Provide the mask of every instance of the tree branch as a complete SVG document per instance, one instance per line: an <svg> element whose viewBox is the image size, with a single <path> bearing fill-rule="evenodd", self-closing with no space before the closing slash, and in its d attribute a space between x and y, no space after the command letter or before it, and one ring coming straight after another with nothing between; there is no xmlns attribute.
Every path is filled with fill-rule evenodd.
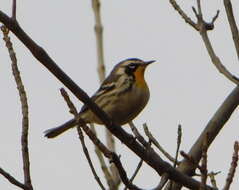
<svg viewBox="0 0 239 190"><path fill-rule="evenodd" d="M230 188L230 186L233 180L234 175L236 170L236 168L238 164L238 160L239 144L237 140L234 144L234 152L232 158L231 166L229 170L228 175L226 179L226 183L223 189L224 190L229 190Z"/></svg>
<svg viewBox="0 0 239 190"><path fill-rule="evenodd" d="M215 15L210 23L207 23L207 22L203 20L203 16L201 8L200 0L197 0L198 13L194 7L193 8L193 12L194 12L197 19L197 24L196 24L193 22L191 20L182 10L175 0L169 0L171 4L175 9L183 18L187 23L200 33L212 62L218 70L221 73L229 80L237 85L239 85L239 79L231 73L227 69L222 63L221 61L214 51L214 50L208 37L207 32L209 30L213 30L214 28L214 23L218 17L219 13L219 11L217 11L216 15Z"/></svg>
<svg viewBox="0 0 239 190"><path fill-rule="evenodd" d="M25 190L27 190L27 187L16 179L3 169L0 167L0 174L1 174L12 184L21 188Z"/></svg>
<svg viewBox="0 0 239 190"><path fill-rule="evenodd" d="M95 152L97 156L101 166L101 168L104 174L105 180L106 178L107 184L108 184L110 189L114 189L115 188L115 184L112 176L106 164L103 156L102 153L96 145L95 148ZM90 128L95 135L97 136L97 134L95 130L95 128L93 124L90 124Z"/></svg>
<svg viewBox="0 0 239 190"><path fill-rule="evenodd" d="M224 101L208 123L203 131L200 135L197 140L191 148L188 154L187 155L191 157L196 162L194 163L199 163L200 160L202 156L202 145L205 138L208 133L208 147L209 147L218 134L230 117L238 105L239 103L239 86L237 86L229 95ZM195 171L196 167L195 165L191 163L188 159L184 159L179 165L178 170L188 175L193 175ZM173 189L173 190L178 189L180 189L181 185L179 185L173 184L175 185Z"/></svg>
<svg viewBox="0 0 239 190"><path fill-rule="evenodd" d="M224 6L226 11L227 17L230 27L233 39L233 40L237 54L238 60L239 58L239 37L238 30L235 19L233 12L232 5L230 0L224 0L223 3L224 1Z"/></svg>
<svg viewBox="0 0 239 190"><path fill-rule="evenodd" d="M95 18L95 25L94 29L95 29L96 40L98 63L98 69L97 67L99 78L101 84L105 78L105 70L104 57L103 38L103 27L101 19L101 5L100 0L92 0L92 6ZM112 151L115 152L116 148L115 147L115 141L113 136L111 132L106 128L105 130L106 134L106 139L108 148ZM117 169L115 167L113 163L110 167L111 172L115 185L114 184L115 188L114 189L120 184L120 180Z"/></svg>
<svg viewBox="0 0 239 190"><path fill-rule="evenodd" d="M25 187L26 185L29 189L33 189L31 182L30 169L30 163L28 145L28 130L29 126L28 113L28 107L26 91L25 91L24 87L17 64L17 59L12 44L8 35L9 30L4 26L2 26L1 29L4 35L4 40L8 49L9 53L12 63L11 65L13 74L19 93L21 103L22 113L22 134L21 139L22 151L23 167L24 175L24 179Z"/></svg>
<svg viewBox="0 0 239 190"><path fill-rule="evenodd" d="M191 21L193 20L189 17L187 15L180 7L175 0L169 0L169 1L173 7L180 15L184 20L184 21L194 28L196 30L198 30L197 25L194 21Z"/></svg>
<svg viewBox="0 0 239 190"><path fill-rule="evenodd" d="M160 145L156 138L154 138L154 137L150 131L149 130L146 123L144 125L143 123L144 131L146 135L150 140L158 149L168 160L174 163L175 161L175 160L169 153L165 151L163 147ZM178 162L177 164L179 164Z"/></svg>
<svg viewBox="0 0 239 190"><path fill-rule="evenodd" d="M92 172L97 182L101 188L103 190L105 190L105 188L97 174L94 167L92 162L87 148L85 144L84 137L83 133L82 132L81 127L82 126L78 125L77 129L79 137L83 150L88 162ZM78 124L80 118L79 118L77 110L72 102L69 97L67 93L64 89L65 88L61 88L61 94L66 102L70 110L70 114L71 112L74 116Z"/></svg>
<svg viewBox="0 0 239 190"><path fill-rule="evenodd" d="M13 0L12 3L12 18L16 20L16 0Z"/></svg>

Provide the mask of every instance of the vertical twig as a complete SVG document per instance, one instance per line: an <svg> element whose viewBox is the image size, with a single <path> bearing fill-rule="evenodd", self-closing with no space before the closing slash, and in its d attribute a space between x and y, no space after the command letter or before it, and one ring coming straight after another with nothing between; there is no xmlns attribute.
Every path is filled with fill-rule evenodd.
<svg viewBox="0 0 239 190"><path fill-rule="evenodd" d="M205 189L207 178L208 174L207 167L207 158L208 142L208 133L205 137L204 142L203 140L202 151L202 162L200 171L201 173L201 180L202 184L201 188L202 190Z"/></svg>
<svg viewBox="0 0 239 190"><path fill-rule="evenodd" d="M230 0L224 0L224 4L227 16L227 17L230 27L233 39L233 40L237 54L239 60L239 37L238 30L235 19L233 12L232 5Z"/></svg>
<svg viewBox="0 0 239 190"><path fill-rule="evenodd" d="M178 162L178 158L179 152L180 147L182 138L182 128L180 124L178 126L178 130L177 134L178 132L177 141L177 145L176 152L175 156L174 165L173 164L174 168L175 168Z"/></svg>
<svg viewBox="0 0 239 190"><path fill-rule="evenodd" d="M94 26L96 37L97 48L98 64L98 69L97 67L99 78L101 84L105 78L105 70L104 57L103 38L103 27L101 19L101 5L100 0L92 0L92 6L95 18L95 28ZM108 129L104 129L106 130L106 137L107 145L110 150L115 152L115 141L113 136ZM120 180L117 169L115 167L113 163L110 167L113 178L116 186L120 184Z"/></svg>
<svg viewBox="0 0 239 190"><path fill-rule="evenodd" d="M100 82L102 82L105 78L105 73L104 58L104 54L103 49L104 51L103 44L103 26L102 26L100 10L101 5L100 0L92 0L92 4L93 10L95 17L95 27L96 40L97 46L98 64L98 71Z"/></svg>
<svg viewBox="0 0 239 190"><path fill-rule="evenodd" d="M12 3L12 19L16 20L16 0L13 0Z"/></svg>
<svg viewBox="0 0 239 190"><path fill-rule="evenodd" d="M178 161L179 150L180 148L182 136L182 128L180 124L178 125L177 136L177 145L176 150L175 157L173 165L174 168L176 168ZM172 181L170 181L169 184L169 190L173 189L172 188Z"/></svg>
<svg viewBox="0 0 239 190"><path fill-rule="evenodd" d="M30 190L33 189L31 182L30 171L30 162L29 158L28 141L28 132L29 126L28 113L28 109L27 96L24 87L17 64L17 59L12 44L8 35L8 29L4 26L2 26L1 29L3 32L4 36L4 40L8 49L9 53L12 63L12 70L19 93L21 103L22 113L23 118L22 119L22 134L21 138L22 152L23 165L24 177L24 183L26 187Z"/></svg>
<svg viewBox="0 0 239 190"><path fill-rule="evenodd" d="M233 180L233 179L236 169L238 163L238 159L239 145L238 141L237 140L234 144L234 152L232 158L231 166L228 173L226 180L226 183L223 189L224 190L229 190L231 184Z"/></svg>

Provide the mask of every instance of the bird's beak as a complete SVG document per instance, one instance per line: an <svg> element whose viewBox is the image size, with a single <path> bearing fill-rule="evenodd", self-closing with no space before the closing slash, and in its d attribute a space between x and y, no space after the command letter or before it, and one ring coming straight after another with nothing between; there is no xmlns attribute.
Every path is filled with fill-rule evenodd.
<svg viewBox="0 0 239 190"><path fill-rule="evenodd" d="M152 61L148 61L144 62L145 66L147 66L156 61L154 60L150 60Z"/></svg>

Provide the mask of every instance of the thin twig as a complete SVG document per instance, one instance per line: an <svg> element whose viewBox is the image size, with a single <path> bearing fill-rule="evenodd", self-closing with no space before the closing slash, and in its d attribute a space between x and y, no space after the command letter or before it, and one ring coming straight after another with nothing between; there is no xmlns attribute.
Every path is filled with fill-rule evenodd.
<svg viewBox="0 0 239 190"><path fill-rule="evenodd" d="M230 0L224 0L224 6L226 11L227 17L230 27L233 39L233 40L237 54L238 60L239 58L239 36L238 29L235 19L233 12L233 10L232 5Z"/></svg>
<svg viewBox="0 0 239 190"><path fill-rule="evenodd" d="M165 151L156 139L149 130L146 123L144 125L143 123L144 131L146 135L151 141L159 150L159 151L163 153L165 157L169 159L170 161L174 163L175 161L175 160L170 154Z"/></svg>
<svg viewBox="0 0 239 190"><path fill-rule="evenodd" d="M138 164L134 172L129 181L132 183L139 171L142 166L143 162L143 160L141 159ZM127 190L127 187L125 186L124 190Z"/></svg>
<svg viewBox="0 0 239 190"><path fill-rule="evenodd" d="M112 153L112 162L114 162L119 172L119 174L121 177L121 179L124 184L128 189L133 190L144 190L142 189L141 189L133 184L131 182L128 178L126 172L123 167L121 162L118 156L113 152Z"/></svg>
<svg viewBox="0 0 239 190"><path fill-rule="evenodd" d="M193 6L193 11L198 20L197 24L199 29L199 31L203 40L207 50L212 62L218 70L221 73L228 79L234 83L238 85L239 83L239 79L231 73L227 69L222 63L218 56L216 54L214 50L208 37L207 32L208 30L212 30L214 27L214 23L218 17L219 13L219 10L213 18L211 23L207 23L207 22L203 20L202 10L201 9L200 0L197 0L198 6L198 13L194 7Z"/></svg>
<svg viewBox="0 0 239 190"><path fill-rule="evenodd" d="M217 188L217 186L215 176L221 172L215 172L217 173L213 172L209 172L211 173L208 173L208 175L210 179L211 183L213 187Z"/></svg>
<svg viewBox="0 0 239 190"><path fill-rule="evenodd" d="M16 0L13 0L12 3L12 19L16 20Z"/></svg>
<svg viewBox="0 0 239 190"><path fill-rule="evenodd" d="M169 0L169 1L173 7L181 16L184 20L184 21L190 25L196 30L198 30L197 25L194 21L191 21L193 20L189 17L187 15L180 7L175 0Z"/></svg>
<svg viewBox="0 0 239 190"><path fill-rule="evenodd" d="M137 140L145 147L149 147L150 145L143 137L139 132L136 127L132 121L130 121L129 124L130 127Z"/></svg>
<svg viewBox="0 0 239 190"><path fill-rule="evenodd" d="M96 40L97 46L98 64L98 71L100 82L102 82L105 78L105 70L104 59L103 36L103 27L101 19L100 9L101 5L100 0L92 0L92 6L95 17L95 27Z"/></svg>
<svg viewBox="0 0 239 190"><path fill-rule="evenodd" d="M226 180L226 183L223 189L224 190L229 190L230 188L231 182L232 184L233 179L236 169L236 168L238 164L238 160L239 144L237 140L234 144L234 152L232 158L231 166L228 173Z"/></svg>
<svg viewBox="0 0 239 190"><path fill-rule="evenodd" d="M177 144L176 153L173 166L175 168L178 162L178 156L181 143L182 137L182 128L180 124L178 125L178 129Z"/></svg>
<svg viewBox="0 0 239 190"><path fill-rule="evenodd" d="M100 0L92 0L92 6L95 17L95 28L94 26L96 37L97 52L98 62L98 67L97 69L99 78L101 84L105 78L105 70L104 57L103 38L103 27L101 19L101 5ZM106 128L105 130L106 134L106 139L108 148L112 151L115 152L115 141L113 136L111 132ZM118 186L120 184L120 180L118 172L114 165L115 164L111 164L110 169L114 180L115 186Z"/></svg>
<svg viewBox="0 0 239 190"><path fill-rule="evenodd" d="M174 168L176 168L178 160L178 156L181 143L182 135L182 128L180 124L178 126L177 135L178 133L177 138L177 145L175 157L173 165ZM172 181L170 181L169 184L169 190L173 189L172 188Z"/></svg>
<svg viewBox="0 0 239 190"><path fill-rule="evenodd" d="M84 136L81 129L81 126L78 126L77 129L80 141L81 141L82 146L83 150L88 162L95 179L101 188L102 190L106 190L100 179L95 170L94 166L92 162L87 148L84 140ZM71 112L74 116L77 122L78 124L79 122L79 118L80 120L77 110L74 105L71 101L67 93L64 89L65 88L60 88L61 94L66 102L70 110L70 114Z"/></svg>
<svg viewBox="0 0 239 190"><path fill-rule="evenodd" d="M154 189L152 190L159 190L163 189L163 188L169 179L169 177L168 173L164 173L161 177L161 179L159 185Z"/></svg>
<svg viewBox="0 0 239 190"><path fill-rule="evenodd" d="M21 138L22 152L23 165L24 177L24 183L29 189L33 189L31 181L30 168L30 163L28 145L28 131L29 127L28 110L27 96L24 87L17 64L17 59L12 44L8 35L8 29L4 26L2 26L1 29L4 35L4 40L8 49L10 58L11 58L12 64L11 63L12 68L12 72L18 89L21 103L22 115L22 134Z"/></svg>
<svg viewBox="0 0 239 190"><path fill-rule="evenodd" d="M207 158L208 142L208 134L207 136L206 134L205 139L202 146L203 146L202 149L202 158L201 171L200 169L201 175L201 181L202 185L201 189L204 190L205 188L208 174L207 167Z"/></svg>
<svg viewBox="0 0 239 190"><path fill-rule="evenodd" d="M95 148L95 152L97 156L100 163L101 168L104 174L104 176L106 180L108 185L109 185L110 189L114 189L115 188L115 184L111 174L106 164L103 156L102 153L96 145ZM90 126L91 130L95 133L96 137L97 135L95 128L93 124L90 124Z"/></svg>
<svg viewBox="0 0 239 190"><path fill-rule="evenodd" d="M195 8L193 6L193 12L194 12L197 19L197 24L192 21L182 10L175 0L169 0L172 5L178 13L182 16L184 20L196 30L200 32L201 35L205 45L210 57L212 62L216 67L220 73L221 73L228 79L234 83L238 85L239 83L239 79L231 73L229 71L222 63L221 61L216 55L209 39L207 35L207 30L211 30L214 29L214 23L218 17L219 13L219 11L217 11L216 15L215 15L210 23L208 23L203 20L203 16L200 3L200 0L197 0L198 12L198 14Z"/></svg>
<svg viewBox="0 0 239 190"><path fill-rule="evenodd" d="M0 174L2 174L10 183L23 189L27 189L27 187L16 179L3 169L0 167Z"/></svg>

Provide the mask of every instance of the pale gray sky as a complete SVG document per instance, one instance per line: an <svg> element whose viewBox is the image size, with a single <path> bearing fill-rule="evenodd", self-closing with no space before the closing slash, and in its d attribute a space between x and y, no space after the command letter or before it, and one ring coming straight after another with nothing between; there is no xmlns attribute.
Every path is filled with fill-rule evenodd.
<svg viewBox="0 0 239 190"><path fill-rule="evenodd" d="M102 18L104 29L105 61L108 74L115 64L126 58L135 57L147 60L156 60L158 61L147 69L146 76L151 92L151 99L145 110L134 121L143 134L142 125L145 121L162 146L174 156L176 144L177 125L181 122L183 129L183 140L181 149L187 152L224 99L235 86L219 73L211 62L199 34L182 20L167 1L150 0L152 1L126 0L116 1L102 0ZM85 158L75 130L70 131L56 139L50 140L43 137L43 131L62 123L71 116L59 92L62 86L29 52L15 37L11 35L17 55L19 66L28 96L30 123L29 146L30 150L32 179L35 189L73 189L82 186L92 189L99 189L93 177ZM17 14L18 21L28 34L47 51L60 67L76 81L88 94L92 95L99 86L96 68L96 55L94 27L94 17L91 6L91 1L49 1L45 0L37 1L24 0L18 3ZM0 102L1 107L0 112L1 118L0 123L2 131L0 135L0 165L18 179L23 180L20 139L21 131L21 114L19 98L11 72L10 61L2 40L0 46L0 55L1 59L0 70L0 83L2 87ZM223 185L230 165L234 141L239 139L238 128L239 119L238 108L210 148L208 157L209 171L223 171L216 177L219 187ZM221 10L219 18L216 22L215 30L209 34L216 51L221 60L229 70L238 75L238 62L224 12L223 2L213 1L202 5L207 19L215 15L217 9ZM135 180L135 184L143 188L152 188L159 182L159 178L153 170L145 165ZM117 141L117 151L130 177L139 160L122 144ZM4 178L0 176L0 188L6 190L16 189ZM9 0L1 0L1 10L10 14L11 4ZM192 16L191 2L181 0L177 2ZM238 176L237 172L232 189L239 188ZM99 127L98 131L104 138L104 127ZM89 148L93 153L93 147L86 137ZM72 96L79 108L83 105ZM98 167L98 160L93 156L93 161ZM236 10L239 6L238 2L233 2ZM96 171L101 172L99 166Z"/></svg>

